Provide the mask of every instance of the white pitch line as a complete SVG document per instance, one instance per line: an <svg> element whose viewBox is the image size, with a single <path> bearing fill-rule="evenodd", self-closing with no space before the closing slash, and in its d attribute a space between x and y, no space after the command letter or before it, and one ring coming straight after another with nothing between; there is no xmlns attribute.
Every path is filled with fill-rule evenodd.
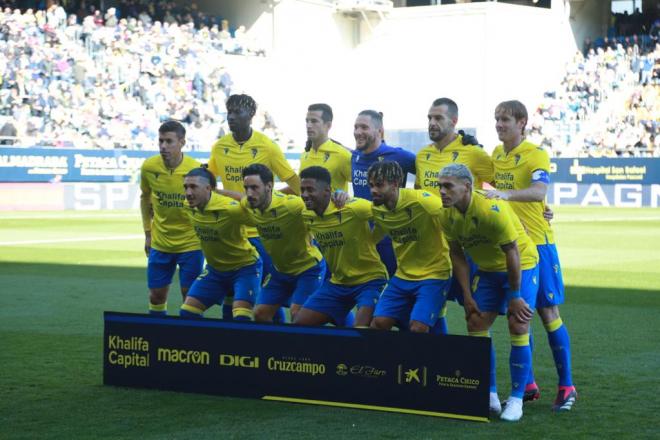
<svg viewBox="0 0 660 440"><path fill-rule="evenodd" d="M552 220L551 223L572 223L595 222L645 222L660 221L660 217L654 217L613 217L599 218L595 217L583 218L563 217L557 218Z"/></svg>
<svg viewBox="0 0 660 440"><path fill-rule="evenodd" d="M131 240L144 238L144 235L124 235L126 236L102 237L67 238L58 239L36 240L14 241L0 242L0 246L19 246L23 245L46 244L68 243L81 242L111 241L120 240Z"/></svg>
<svg viewBox="0 0 660 440"><path fill-rule="evenodd" d="M23 215L9 215L5 216L0 213L0 220L39 220L44 219L71 220L82 219L97 218L101 219L108 218L128 218L132 217L136 218L140 218L140 212L134 213L110 213L88 214L43 214L31 215L27 214Z"/></svg>

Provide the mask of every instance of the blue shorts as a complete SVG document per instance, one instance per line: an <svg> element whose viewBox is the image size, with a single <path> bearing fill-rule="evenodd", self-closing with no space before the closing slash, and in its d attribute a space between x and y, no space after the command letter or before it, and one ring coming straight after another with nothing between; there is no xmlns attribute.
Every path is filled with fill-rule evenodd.
<svg viewBox="0 0 660 440"><path fill-rule="evenodd" d="M555 244L546 244L544 245L538 245L537 248L539 255L539 288L536 305L537 308L550 307L564 303L564 286L562 273L557 251Z"/></svg>
<svg viewBox="0 0 660 440"><path fill-rule="evenodd" d="M165 287L171 284L177 265L179 266L179 279L181 288L186 288L190 287L203 270L204 264L204 257L201 250L197 250L179 253L167 253L151 248L148 256L147 275L148 288L152 289Z"/></svg>
<svg viewBox="0 0 660 440"><path fill-rule="evenodd" d="M447 298L447 301L455 301L461 305L463 305L463 293L457 278L453 277ZM465 254L466 260L469 266L469 282L471 282L477 272L478 268L469 255Z"/></svg>
<svg viewBox="0 0 660 440"><path fill-rule="evenodd" d="M303 307L328 315L335 324L339 326L344 325L347 313L356 305L360 308L363 307L374 307L382 291L386 285L387 281L383 279L377 279L362 284L351 286L340 285L325 281L322 286L305 301Z"/></svg>
<svg viewBox="0 0 660 440"><path fill-rule="evenodd" d="M384 264L386 268L390 278L392 278L397 268L397 264L396 257L394 253L393 246L391 240L389 236L385 236L377 245L376 247L381 259Z"/></svg>
<svg viewBox="0 0 660 440"><path fill-rule="evenodd" d="M509 287L508 276L508 272L487 272L479 270L476 274L472 281L472 291L473 297L477 303L479 308L483 312L497 312L505 315L508 304L506 298L506 293ZM520 295L524 299L531 309L535 309L538 290L538 265L531 269L522 270Z"/></svg>
<svg viewBox="0 0 660 440"><path fill-rule="evenodd" d="M251 244L255 247L262 261L263 266L262 269L262 281L266 279L266 277L274 271L274 269L270 255L268 254L261 241L260 237L253 237L248 239Z"/></svg>
<svg viewBox="0 0 660 440"><path fill-rule="evenodd" d="M266 280L257 299L257 304L277 305L288 304L296 304L300 305L304 304L308 297L322 285L325 278L326 264L324 260L320 260L316 265L297 275L288 275L281 273L274 269L270 276Z"/></svg>
<svg viewBox="0 0 660 440"><path fill-rule="evenodd" d="M400 328L407 328L410 321L417 321L432 327L437 321L439 314L445 303L451 281L451 279L432 279L416 281L405 280L395 276L391 279L380 297L374 312L374 317L385 317L394 319L401 324Z"/></svg>
<svg viewBox="0 0 660 440"><path fill-rule="evenodd" d="M225 296L233 296L234 301L245 301L253 304L261 291L262 263L260 259L255 263L233 271L220 272L207 264L204 272L196 279L187 295L195 298L208 308L215 304L222 302Z"/></svg>

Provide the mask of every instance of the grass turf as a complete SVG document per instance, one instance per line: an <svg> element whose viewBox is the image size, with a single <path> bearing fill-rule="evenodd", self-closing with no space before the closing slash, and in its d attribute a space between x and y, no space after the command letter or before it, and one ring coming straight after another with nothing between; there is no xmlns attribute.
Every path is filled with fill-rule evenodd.
<svg viewBox="0 0 660 440"><path fill-rule="evenodd" d="M0 438L290 438L464 438L508 438L522 435L531 438L611 438L651 438L658 435L657 415L660 411L660 347L657 336L660 318L660 211L651 209L559 208L554 223L569 297L561 312L572 338L574 379L580 396L573 412L556 415L549 410L555 393L556 374L543 329L537 317L534 322L536 379L542 389L542 400L525 405L525 415L519 424L482 424L436 418L177 393L106 387L102 385L102 311L107 310L142 312L146 310L145 266L139 217L137 212L43 213L0 213L0 366ZM508 337L501 319L494 327L501 395L508 389ZM449 325L452 332L465 334L462 311L452 304L449 309ZM175 290L170 296L169 313L176 314L180 300Z"/></svg>

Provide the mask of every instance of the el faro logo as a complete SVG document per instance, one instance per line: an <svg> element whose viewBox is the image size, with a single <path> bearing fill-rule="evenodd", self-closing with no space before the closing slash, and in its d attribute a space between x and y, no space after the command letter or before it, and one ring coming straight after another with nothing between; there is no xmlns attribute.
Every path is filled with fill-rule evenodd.
<svg viewBox="0 0 660 440"><path fill-rule="evenodd" d="M219 365L222 366L244 368L259 368L259 357L254 356L246 356L230 354L219 354Z"/></svg>

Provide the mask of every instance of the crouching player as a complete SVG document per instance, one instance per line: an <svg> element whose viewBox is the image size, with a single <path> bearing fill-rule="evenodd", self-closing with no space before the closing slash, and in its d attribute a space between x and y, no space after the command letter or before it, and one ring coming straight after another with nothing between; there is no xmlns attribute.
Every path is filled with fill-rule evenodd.
<svg viewBox="0 0 660 440"><path fill-rule="evenodd" d="M241 205L249 219L252 226L256 226L265 249L272 260L273 270L266 277L255 308L255 321L271 321L281 305L290 303L291 318L294 319L298 311L309 295L320 287L325 277L326 265L318 248L311 243L311 237L305 226L301 213L306 208L303 200L299 196L286 195L278 191L273 191L274 177L270 169L261 164L252 164L243 169L242 173L246 197L241 200Z"/></svg>
<svg viewBox="0 0 660 440"><path fill-rule="evenodd" d="M350 200L340 209L331 203L331 176L327 169L317 166L305 168L300 174L302 197L306 207L302 214L306 225L318 243L332 276L315 292L309 297L297 315L294 323L306 325L322 325L331 322L339 326L344 325L346 314L357 304L358 309L355 319L355 327L367 327L371 321L375 304L386 283L387 272L376 250L377 237L373 237L369 223L372 218L372 204L364 199L355 198Z"/></svg>
<svg viewBox="0 0 660 440"><path fill-rule="evenodd" d="M443 209L440 198L426 191L400 188L404 178L403 170L397 162L382 161L373 163L368 171L368 180L372 197L375 228L391 237L397 262L397 269L376 306L371 327L390 330L395 324L400 328L409 328L410 331L427 333L435 324L444 305L451 280L451 268L448 247L440 226L440 219Z"/></svg>
<svg viewBox="0 0 660 440"><path fill-rule="evenodd" d="M186 199L190 207L190 218L196 233L200 240L207 263L205 270L194 282L179 313L184 317L201 317L204 311L214 304L221 303L225 295L233 295L232 311L234 320L251 320L253 304L260 291L262 271L262 262L256 250L248 240L244 224L247 220L239 202L213 192L216 185L215 177L206 168L195 168L184 177L184 186Z"/></svg>
<svg viewBox="0 0 660 440"><path fill-rule="evenodd" d="M451 164L440 171L439 180L442 202L446 210L441 222L449 244L454 273L463 292L468 331L470 335L487 337L491 326L499 313L507 312L508 324L512 345L510 355L511 393L500 419L517 422L522 416L522 403L526 382L531 366L531 352L529 344L529 324L533 315L538 287L538 253L519 220L507 202L499 200L489 200L482 191L473 191L473 178L468 168L461 164ZM500 412L501 408L495 384L495 355L491 351L491 411ZM470 256L478 268L470 289L469 270L464 253Z"/></svg>

